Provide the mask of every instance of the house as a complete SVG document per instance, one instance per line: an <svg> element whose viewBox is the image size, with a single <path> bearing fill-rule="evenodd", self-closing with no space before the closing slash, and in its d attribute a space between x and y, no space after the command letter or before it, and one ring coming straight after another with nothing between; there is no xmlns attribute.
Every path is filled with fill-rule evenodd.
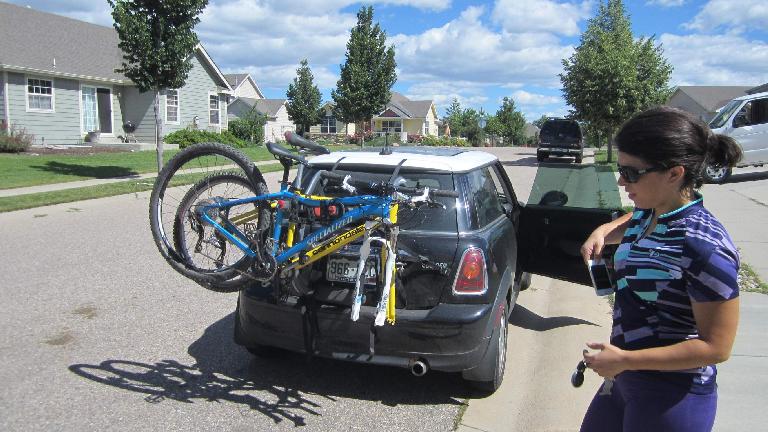
<svg viewBox="0 0 768 432"><path fill-rule="evenodd" d="M436 107L432 100L426 100L414 101L409 99L401 94L396 92L392 92L390 101L386 106L383 112L372 118L372 130L375 134L380 135L387 133L394 133L403 136L407 134L427 135L438 136L438 119Z"/></svg>
<svg viewBox="0 0 768 432"><path fill-rule="evenodd" d="M237 74L225 74L224 76L233 91L232 99L239 97L254 99L264 99L265 97L252 77L247 73L239 73Z"/></svg>
<svg viewBox="0 0 768 432"><path fill-rule="evenodd" d="M669 106L681 109L694 115L704 121L709 122L715 115L720 108L724 106L727 102L736 97L745 95L750 86L678 86L665 104Z"/></svg>
<svg viewBox="0 0 768 432"><path fill-rule="evenodd" d="M338 136L355 135L355 123L345 123L336 119L333 110L334 106L333 102L328 101L322 105L320 109L322 113L321 120L321 124L310 126L310 134L312 137L333 135L334 136Z"/></svg>
<svg viewBox="0 0 768 432"><path fill-rule="evenodd" d="M273 142L284 140L283 136L286 131L296 131L296 126L288 116L286 99L258 99L239 97L228 105L228 115L230 121L236 119L243 118L253 109L266 116L266 122L264 126L264 142Z"/></svg>
<svg viewBox="0 0 768 432"><path fill-rule="evenodd" d="M140 93L130 79L114 71L122 65L122 52L118 46L119 38L114 29L32 9L0 2L0 124L24 129L35 137L35 144L80 144L89 132L100 131L99 143L120 143L125 133L123 125L130 120L136 127L134 135L139 142L155 142L154 92ZM234 91L201 44L191 54L192 67L184 87L162 90L160 109L164 135L188 127L219 131L227 127L226 99Z"/></svg>

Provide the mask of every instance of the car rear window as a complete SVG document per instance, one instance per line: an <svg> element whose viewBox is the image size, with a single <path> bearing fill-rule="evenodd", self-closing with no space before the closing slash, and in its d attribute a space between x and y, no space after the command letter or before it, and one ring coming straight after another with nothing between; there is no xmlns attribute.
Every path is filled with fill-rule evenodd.
<svg viewBox="0 0 768 432"><path fill-rule="evenodd" d="M558 138L560 139L565 138L571 138L579 140L581 139L581 132L577 123L573 121L546 121L542 127L540 134L542 138L547 138L551 139Z"/></svg>
<svg viewBox="0 0 768 432"><path fill-rule="evenodd" d="M457 232L457 225L456 198L439 197L435 200L445 205L445 209L422 206L418 208L412 208L405 206L401 206L398 213L398 224L401 230L417 230L435 232ZM403 170L398 174L407 181L401 185L408 187L428 187L432 189L455 190L453 174L447 173L429 173ZM389 181L392 173L390 168L383 169L364 167L367 172L352 170L345 168L335 169L335 173L352 175L352 179L366 181ZM302 184L302 188L307 188L319 170L315 167L311 167L305 170ZM338 189L331 188L327 191L319 182L313 191L306 191L312 194L331 196L338 195Z"/></svg>

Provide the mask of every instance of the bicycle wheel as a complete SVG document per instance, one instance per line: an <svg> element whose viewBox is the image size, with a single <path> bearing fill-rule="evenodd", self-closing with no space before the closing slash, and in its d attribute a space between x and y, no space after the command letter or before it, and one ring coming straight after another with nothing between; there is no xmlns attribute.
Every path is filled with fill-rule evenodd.
<svg viewBox="0 0 768 432"><path fill-rule="evenodd" d="M186 243L179 240L189 211L198 200L239 198L269 193L260 172L243 153L229 146L217 143L203 143L188 147L173 157L159 173L151 194L149 214L152 234L159 251L173 269L208 289L221 292L235 291L248 281L243 279L243 272L250 263L250 259L232 244L227 245L227 251L240 251L240 259L233 255L221 260L219 265L207 264L202 259L182 250ZM262 229L268 222L268 212L264 209L258 209L255 220L251 219L247 222ZM242 205L250 211L254 210L254 204ZM208 237L211 245L215 244L215 237ZM229 212L236 211L234 206Z"/></svg>

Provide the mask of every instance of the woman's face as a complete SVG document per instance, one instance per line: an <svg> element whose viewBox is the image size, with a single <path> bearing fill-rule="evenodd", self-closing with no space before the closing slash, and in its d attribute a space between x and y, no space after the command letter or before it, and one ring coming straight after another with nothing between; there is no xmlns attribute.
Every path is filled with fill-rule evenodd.
<svg viewBox="0 0 768 432"><path fill-rule="evenodd" d="M618 185L625 188L629 198L633 201L638 208L656 208L663 202L670 188L669 182L666 181L666 170L659 170L642 173L638 178L636 182L631 183L622 175L619 176ZM640 171L648 169L653 169L657 167L638 157L618 151L617 165Z"/></svg>

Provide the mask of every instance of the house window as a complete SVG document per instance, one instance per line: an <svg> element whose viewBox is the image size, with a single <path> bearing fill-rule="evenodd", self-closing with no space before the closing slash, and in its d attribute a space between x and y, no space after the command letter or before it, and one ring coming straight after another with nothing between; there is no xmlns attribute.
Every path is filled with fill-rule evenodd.
<svg viewBox="0 0 768 432"><path fill-rule="evenodd" d="M321 133L331 133L335 134L337 132L336 121L336 117L332 114L324 116L322 121L321 128Z"/></svg>
<svg viewBox="0 0 768 432"><path fill-rule="evenodd" d="M429 135L430 126L430 122L427 120L425 120L424 125L423 135Z"/></svg>
<svg viewBox="0 0 768 432"><path fill-rule="evenodd" d="M51 80L37 79L28 78L27 94L28 98L28 106L30 110L53 111L53 89Z"/></svg>
<svg viewBox="0 0 768 432"><path fill-rule="evenodd" d="M209 124L214 125L220 125L220 117L219 100L218 95L209 95Z"/></svg>
<svg viewBox="0 0 768 432"><path fill-rule="evenodd" d="M173 123L178 124L179 120L179 101L178 90L173 89L169 89L166 93L166 123Z"/></svg>
<svg viewBox="0 0 768 432"><path fill-rule="evenodd" d="M99 130L98 106L97 95L97 91L96 87L84 86L81 89L82 116L83 132L89 132Z"/></svg>
<svg viewBox="0 0 768 432"><path fill-rule="evenodd" d="M382 121L382 132L396 133L400 133L402 130L402 125L401 121L394 121L384 120L386 121Z"/></svg>

